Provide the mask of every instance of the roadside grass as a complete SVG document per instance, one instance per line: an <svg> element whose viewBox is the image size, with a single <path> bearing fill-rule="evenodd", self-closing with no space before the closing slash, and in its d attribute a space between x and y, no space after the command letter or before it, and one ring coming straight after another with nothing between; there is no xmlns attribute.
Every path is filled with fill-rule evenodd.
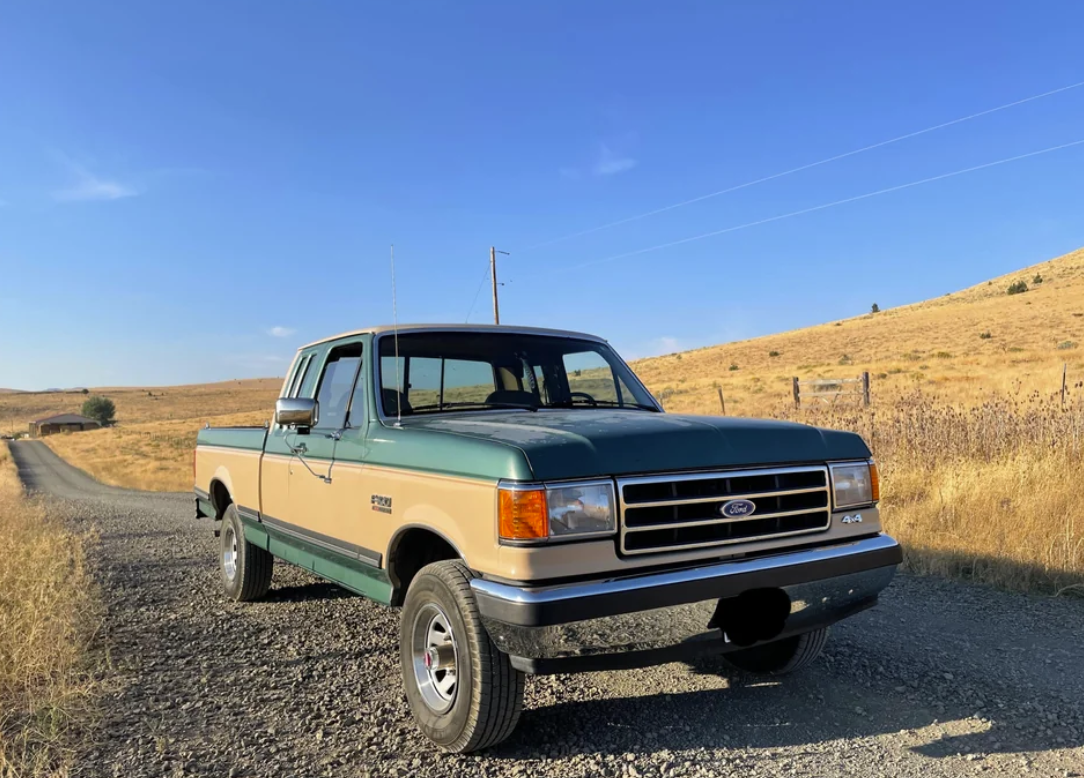
<svg viewBox="0 0 1084 778"><path fill-rule="evenodd" d="M869 442L882 473L882 517L886 530L905 546L905 567L913 572L978 581L1016 590L1052 593L1079 593L1084 583L1084 493L1076 484L1074 475L1084 465L1084 396L1062 406L1059 396L993 397L975 407L943 405L917 392L905 402L888 409L824 409L780 412L776 417L858 432Z"/></svg>
<svg viewBox="0 0 1084 778"><path fill-rule="evenodd" d="M207 418L183 419L150 422L76 433L52 435L43 439L59 456L103 482L114 486L151 491L191 491L193 487L192 464L198 430L208 422L217 426L246 425L260 425L268 421L271 411L264 410ZM273 398L268 407L273 407Z"/></svg>
<svg viewBox="0 0 1084 778"><path fill-rule="evenodd" d="M67 776L73 767L75 736L93 709L95 687L88 661L88 646L97 622L97 600L85 560L85 538L67 528L42 505L25 497L6 446L0 446L0 778Z"/></svg>

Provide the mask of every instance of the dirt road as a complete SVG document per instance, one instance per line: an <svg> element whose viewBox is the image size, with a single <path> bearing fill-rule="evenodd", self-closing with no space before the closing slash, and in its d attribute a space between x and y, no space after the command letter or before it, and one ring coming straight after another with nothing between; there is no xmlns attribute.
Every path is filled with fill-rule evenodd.
<svg viewBox="0 0 1084 778"><path fill-rule="evenodd" d="M25 483L98 531L97 566L108 615L100 643L112 664L102 723L78 770L85 776L576 776L700 776L704 775L903 776L1021 775L1084 776L1084 601L1021 596L941 581L899 576L877 608L836 627L825 656L801 675L768 681L710 665L672 664L646 670L531 679L521 727L509 742L485 754L461 757L438 754L415 732L401 690L397 659L397 615L280 563L268 601L238 605L219 596L213 536L208 521L196 521L189 496L142 493L103 486L63 462L39 442L17 442L11 448Z"/></svg>

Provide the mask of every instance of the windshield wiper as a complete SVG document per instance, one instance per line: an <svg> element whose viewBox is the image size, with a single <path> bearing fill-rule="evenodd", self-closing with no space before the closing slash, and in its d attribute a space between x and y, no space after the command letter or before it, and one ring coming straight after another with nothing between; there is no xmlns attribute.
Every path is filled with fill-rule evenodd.
<svg viewBox="0 0 1084 778"><path fill-rule="evenodd" d="M463 408L467 407L521 409L537 412L539 406L528 404L496 402L476 401L459 401L455 402L445 402L442 404L433 404L413 407L412 411L442 410L452 408Z"/></svg>
<svg viewBox="0 0 1084 778"><path fill-rule="evenodd" d="M604 406L607 407L626 408L642 410L653 412L660 412L657 407L633 402L621 402L609 400L595 400L593 403L588 401L576 402L569 400L564 400L547 404L542 407L551 408L564 408L587 409L595 408Z"/></svg>

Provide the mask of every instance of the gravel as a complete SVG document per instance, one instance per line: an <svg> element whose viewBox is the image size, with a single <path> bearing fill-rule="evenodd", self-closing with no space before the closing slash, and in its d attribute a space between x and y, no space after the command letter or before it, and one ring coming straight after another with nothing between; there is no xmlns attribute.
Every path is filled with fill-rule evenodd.
<svg viewBox="0 0 1084 778"><path fill-rule="evenodd" d="M108 663L101 717L76 771L84 776L555 776L852 776L1084 776L1084 601L1013 594L945 581L899 575L878 606L835 627L824 656L800 675L768 680L732 671L716 660L639 670L529 679L525 713L513 738L488 752L464 757L441 754L415 731L401 689L397 655L397 611L378 606L279 562L269 599L255 604L235 604L220 595L211 523L197 520L188 495L142 493L103 486L62 461L40 442L18 442L11 449L27 487L43 493L75 522L96 529L95 568L107 611L98 646Z"/></svg>

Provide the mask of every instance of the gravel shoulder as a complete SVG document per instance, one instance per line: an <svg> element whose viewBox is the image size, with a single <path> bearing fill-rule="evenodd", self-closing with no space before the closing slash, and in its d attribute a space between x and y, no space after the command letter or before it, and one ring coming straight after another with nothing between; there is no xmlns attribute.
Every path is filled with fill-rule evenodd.
<svg viewBox="0 0 1084 778"><path fill-rule="evenodd" d="M900 575L875 608L836 627L824 657L800 675L766 681L709 661L695 666L672 664L644 670L529 679L525 714L515 735L493 751L465 757L440 755L415 731L402 693L397 660L397 614L279 562L270 598L257 604L236 604L219 595L214 540L209 522L195 520L191 496L131 491L105 486L67 464L40 442L24 441L10 445L24 482L77 523L93 528L99 537L93 555L107 613L99 647L109 664L102 720L77 769L84 776L617 776L783 775L812 776L908 776L1019 775L1084 776L1084 600L1042 598Z"/></svg>

